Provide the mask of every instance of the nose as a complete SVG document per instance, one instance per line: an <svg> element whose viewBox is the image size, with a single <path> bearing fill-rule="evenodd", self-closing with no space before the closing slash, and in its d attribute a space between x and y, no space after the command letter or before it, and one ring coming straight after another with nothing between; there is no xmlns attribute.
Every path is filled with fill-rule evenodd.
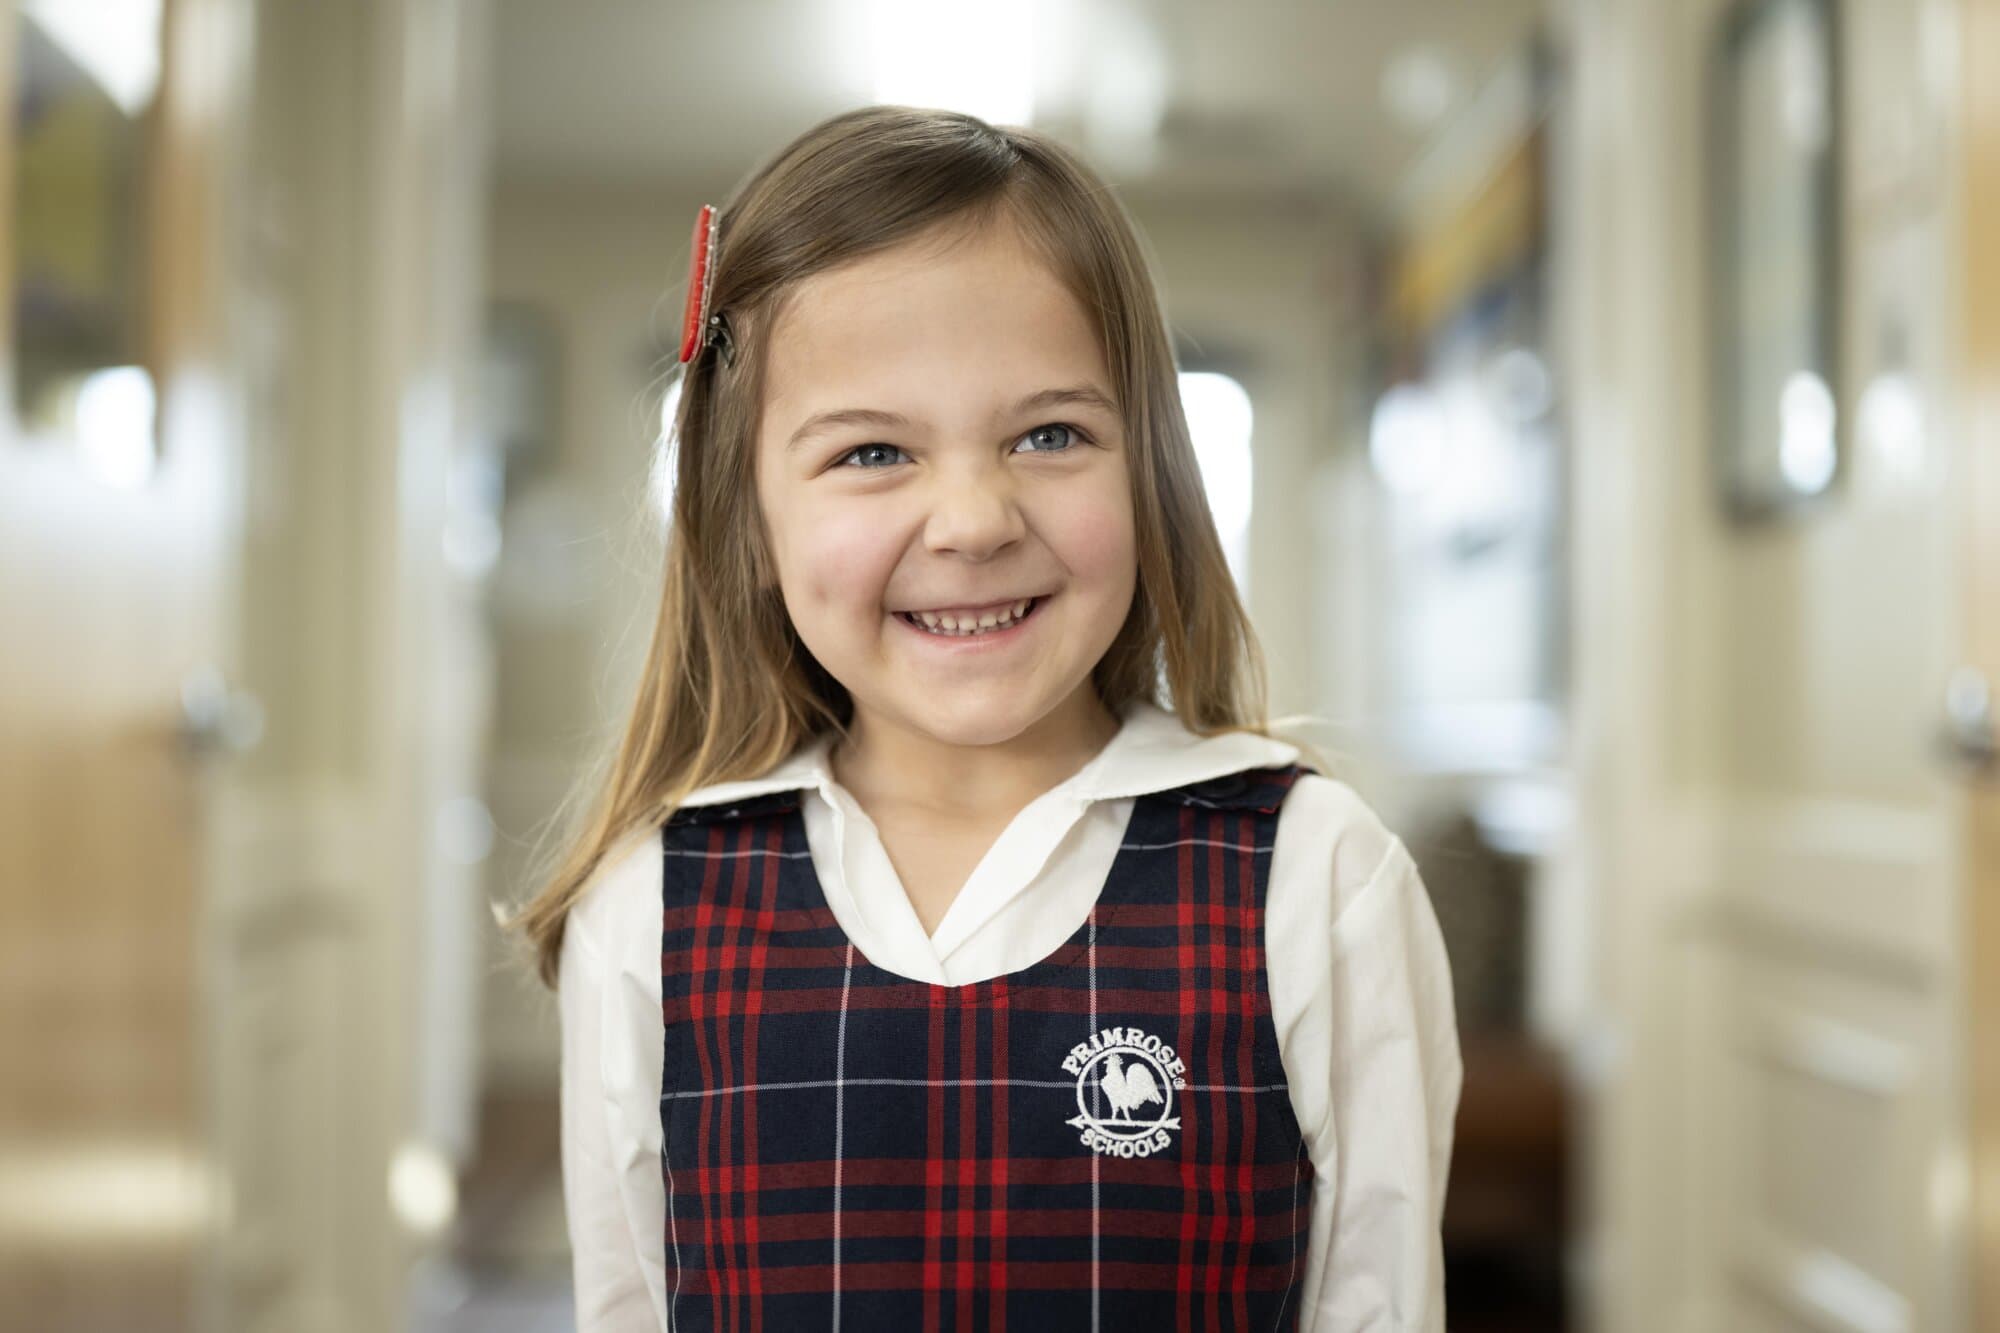
<svg viewBox="0 0 2000 1333"><path fill-rule="evenodd" d="M1021 539L1026 527L1015 484L1002 467L952 469L938 478L929 491L929 511L922 531L926 548L935 553L951 553L980 561Z"/></svg>

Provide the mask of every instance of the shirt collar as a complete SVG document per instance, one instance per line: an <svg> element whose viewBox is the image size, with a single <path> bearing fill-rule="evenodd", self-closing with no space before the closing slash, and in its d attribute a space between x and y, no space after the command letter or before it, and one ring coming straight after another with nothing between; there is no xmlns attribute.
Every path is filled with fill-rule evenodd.
<svg viewBox="0 0 2000 1333"><path fill-rule="evenodd" d="M1176 714L1140 697L1125 705L1121 729L1088 763L1056 788L1080 803L1124 798L1160 791L1249 769L1281 765L1298 759L1300 750L1288 742L1247 732L1227 732L1205 737L1187 729ZM786 761L759 777L708 785L686 795L681 806L702 806L777 791L812 788L831 802L837 785L828 759L834 735L826 731L801 744Z"/></svg>

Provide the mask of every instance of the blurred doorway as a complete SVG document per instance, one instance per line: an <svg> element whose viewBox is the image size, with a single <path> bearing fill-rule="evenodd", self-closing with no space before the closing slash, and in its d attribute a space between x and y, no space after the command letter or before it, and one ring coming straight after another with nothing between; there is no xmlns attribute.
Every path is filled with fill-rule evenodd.
<svg viewBox="0 0 2000 1333"><path fill-rule="evenodd" d="M8 294L0 435L0 1272L0 1323L42 1331L317 1333L400 1328L444 1283L423 1266L454 1219L453 1166L469 1153L479 866L491 829L475 796L486 702L477 592L489 544L470 420L471 336L479 302L483 9L475 0L379 0L327 6L260 0L0 0L0 78L13 116L0 142L0 258Z"/></svg>
<svg viewBox="0 0 2000 1333"><path fill-rule="evenodd" d="M206 0L108 10L23 1L0 6L0 83L15 131L0 144L8 196L0 214L0 260L6 268L5 417L0 443L0 869L0 1307L22 1327L166 1333L195 1327L207 1238L223 1201L207 1123L204 972L200 930L206 844L205 772L213 757L253 746L261 727L255 701L231 686L229 603L239 576L240 460L218 411L210 231L220 185L217 141L189 95L193 80L219 71L186 69L170 58L176 26L215 18Z"/></svg>
<svg viewBox="0 0 2000 1333"><path fill-rule="evenodd" d="M1966 1291L1983 1266L1968 1251L1964 1096L1969 1036L1993 1037L1961 1003L1982 962L1964 950L1965 911L1991 879L1962 854L1980 784L1950 728L1983 651L1962 614L1968 589L1991 589L1993 512L1967 513L1966 490L1990 464L1959 416L1981 393L1962 378L1960 301L1996 221L1958 216L1960 132L1993 78L1960 63L1981 45L1959 20L1987 0L1827 6L1807 0L1704 0L1690 5L1571 5L1578 89L1572 143L1570 308L1579 450L1580 862L1598 889L1604 1019L1590 1065L1601 1084L1591 1158L1596 1322L1607 1328L1952 1330L1967 1326ZM1728 401L1732 368L1715 354L1740 336L1769 380ZM1748 506L1738 485L1752 456L1786 495ZM1812 234L1831 238L1823 271L1810 262Z"/></svg>

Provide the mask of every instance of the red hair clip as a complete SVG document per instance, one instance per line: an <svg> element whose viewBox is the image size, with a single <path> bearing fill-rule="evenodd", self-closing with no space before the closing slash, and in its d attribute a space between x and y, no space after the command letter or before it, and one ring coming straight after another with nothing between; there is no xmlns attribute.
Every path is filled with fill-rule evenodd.
<svg viewBox="0 0 2000 1333"><path fill-rule="evenodd" d="M710 340L714 341L726 365L733 365L735 350L726 319L718 312L711 315L709 307L718 225L716 210L710 205L702 205L694 226L683 333L679 360L684 364L696 359Z"/></svg>

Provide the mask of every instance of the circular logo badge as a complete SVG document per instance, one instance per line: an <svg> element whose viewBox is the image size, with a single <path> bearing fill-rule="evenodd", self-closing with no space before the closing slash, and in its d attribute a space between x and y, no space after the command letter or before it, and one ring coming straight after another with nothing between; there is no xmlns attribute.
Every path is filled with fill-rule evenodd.
<svg viewBox="0 0 2000 1333"><path fill-rule="evenodd" d="M1169 1147L1181 1121L1174 1113L1176 1091L1185 1088L1185 1066L1171 1046L1137 1028L1106 1028L1072 1050L1062 1064L1065 1072L1075 1075L1077 1115L1066 1122L1079 1131L1082 1144L1101 1154L1125 1158L1146 1157Z"/></svg>

